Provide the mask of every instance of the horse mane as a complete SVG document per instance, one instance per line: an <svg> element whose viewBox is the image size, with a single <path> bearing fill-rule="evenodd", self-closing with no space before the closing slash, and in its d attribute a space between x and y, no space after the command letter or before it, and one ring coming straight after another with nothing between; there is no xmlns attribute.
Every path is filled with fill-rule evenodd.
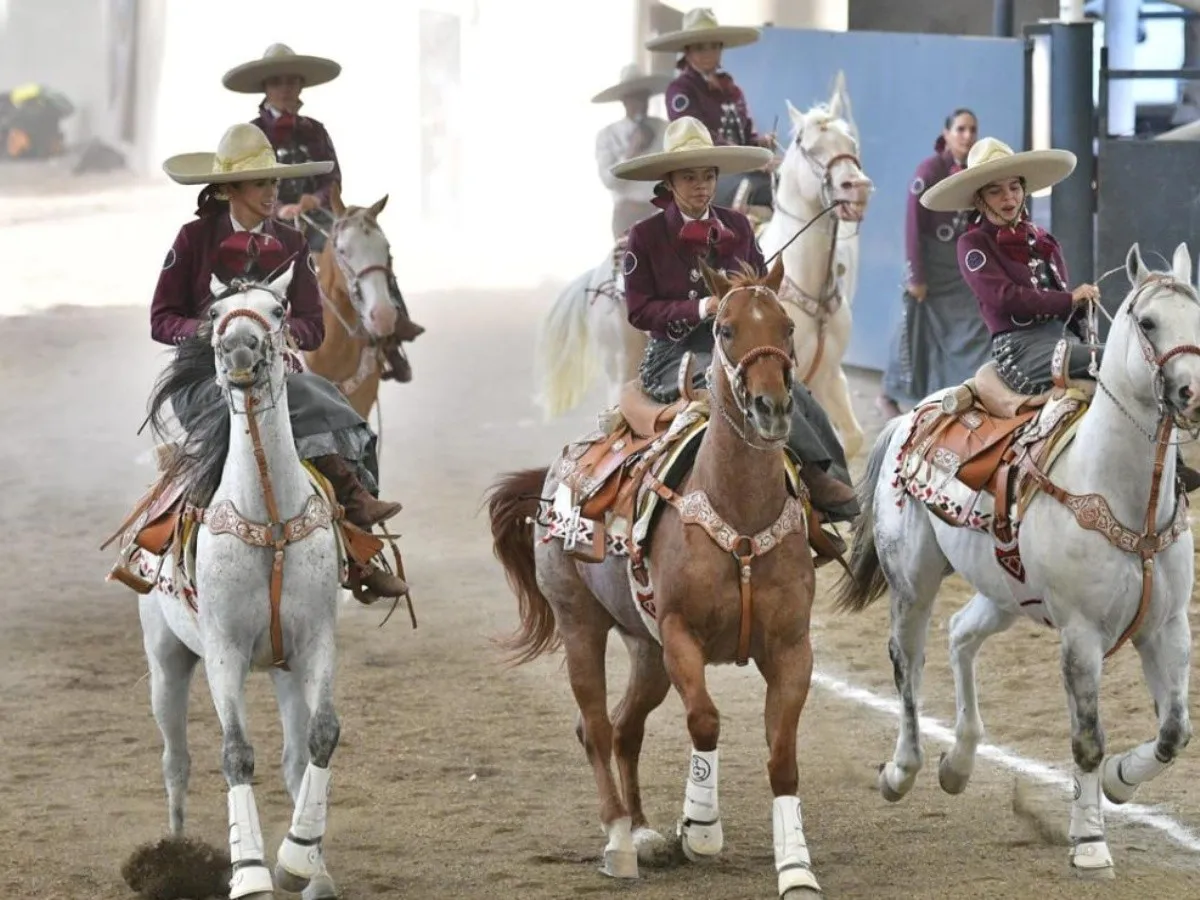
<svg viewBox="0 0 1200 900"><path fill-rule="evenodd" d="M181 480L186 484L185 497L190 502L202 507L211 498L220 482L229 447L230 410L220 391L212 391L212 403L194 406L189 412L193 419L192 426L179 441L178 449L167 466L165 476L172 481ZM212 323L204 320L195 336L179 343L173 358L156 379L149 401L149 420L154 435L162 442L169 440L171 433L165 418L165 406L176 392L191 388L197 391L196 397L208 397L201 385L214 383L216 374L215 357L211 343Z"/></svg>
<svg viewBox="0 0 1200 900"><path fill-rule="evenodd" d="M726 275L731 290L765 285L769 273L760 273L752 266L744 260L738 260L739 270Z"/></svg>

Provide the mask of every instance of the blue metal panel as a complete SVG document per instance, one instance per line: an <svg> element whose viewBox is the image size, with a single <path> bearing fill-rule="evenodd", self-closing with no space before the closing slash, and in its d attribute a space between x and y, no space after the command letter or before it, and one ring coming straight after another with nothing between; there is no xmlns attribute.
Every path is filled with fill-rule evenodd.
<svg viewBox="0 0 1200 900"><path fill-rule="evenodd" d="M802 111L829 99L838 69L844 71L859 136L863 167L876 186L860 234L860 273L854 305L854 331L844 362L879 371L886 363L889 341L902 313L900 283L904 266L904 215L915 167L930 154L946 114L958 107L970 107L979 115L981 134L993 136L1020 150L1024 132L1024 49L1023 40L873 32L829 32L767 27L758 43L725 51L723 61L745 93L758 131L767 133L778 115L778 137L785 142L790 128L785 99Z"/></svg>

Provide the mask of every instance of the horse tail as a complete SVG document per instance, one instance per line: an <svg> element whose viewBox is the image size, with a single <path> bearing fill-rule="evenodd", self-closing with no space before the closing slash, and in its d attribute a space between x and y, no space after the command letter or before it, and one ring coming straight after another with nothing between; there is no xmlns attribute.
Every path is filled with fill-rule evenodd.
<svg viewBox="0 0 1200 900"><path fill-rule="evenodd" d="M588 312L594 296L589 290L595 272L592 268L570 283L560 294L542 322L538 334L535 355L535 380L538 385L537 401L546 420L557 417L579 405L599 370L599 362L588 333Z"/></svg>
<svg viewBox="0 0 1200 900"><path fill-rule="evenodd" d="M493 539L493 552L504 568L508 582L519 601L520 626L513 635L497 643L512 654L509 660L518 666L559 648L561 641L551 606L538 585L535 565L533 527L526 520L537 513L540 495L548 473L548 468L524 470L507 474L490 489L487 501Z"/></svg>
<svg viewBox="0 0 1200 900"><path fill-rule="evenodd" d="M875 499L880 479L894 433L903 419L897 416L886 424L879 435L868 459L866 469L858 487L858 498L861 511L852 528L852 548L849 563L849 572L841 577L836 589L835 608L845 611L860 612L881 596L889 587L881 565L875 538Z"/></svg>

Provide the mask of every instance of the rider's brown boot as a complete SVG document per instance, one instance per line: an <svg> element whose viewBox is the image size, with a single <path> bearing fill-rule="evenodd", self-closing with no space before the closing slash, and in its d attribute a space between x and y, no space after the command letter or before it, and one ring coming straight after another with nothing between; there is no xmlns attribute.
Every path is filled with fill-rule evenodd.
<svg viewBox="0 0 1200 900"><path fill-rule="evenodd" d="M381 346L387 365L381 376L381 380L394 380L401 383L406 383L412 380L412 372L411 365L401 350L398 343L392 339Z"/></svg>
<svg viewBox="0 0 1200 900"><path fill-rule="evenodd" d="M375 525L393 517L401 511L402 505L397 502L389 502L378 500L361 484L354 469L347 461L337 454L330 454L310 460L332 485L339 503L343 506L347 520L358 527L368 531Z"/></svg>
<svg viewBox="0 0 1200 900"><path fill-rule="evenodd" d="M362 566L356 563L352 567L351 578L357 580L361 587L374 596L379 597L399 598L405 596L409 593L409 587L404 580L395 575L375 566Z"/></svg>
<svg viewBox="0 0 1200 900"><path fill-rule="evenodd" d="M807 487L814 507L824 511L829 511L857 501L857 496L854 488L835 478L815 464L806 464L800 467L800 477Z"/></svg>
<svg viewBox="0 0 1200 900"><path fill-rule="evenodd" d="M1183 458L1181 451L1177 451L1177 476L1184 486L1186 492L1191 493L1200 487L1200 472L1186 464Z"/></svg>

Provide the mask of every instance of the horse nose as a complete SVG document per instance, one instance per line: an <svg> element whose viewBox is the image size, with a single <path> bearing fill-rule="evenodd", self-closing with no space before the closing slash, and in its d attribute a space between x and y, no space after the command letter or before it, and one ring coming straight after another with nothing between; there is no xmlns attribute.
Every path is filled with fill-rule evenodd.
<svg viewBox="0 0 1200 900"><path fill-rule="evenodd" d="M793 405L793 398L789 392L781 399L772 396L760 394L754 398L753 403L757 413L766 417L778 416L785 417L790 415Z"/></svg>
<svg viewBox="0 0 1200 900"><path fill-rule="evenodd" d="M252 351L258 348L259 340L255 335L248 333L229 333L222 337L221 342L221 349L228 353L240 346Z"/></svg>

